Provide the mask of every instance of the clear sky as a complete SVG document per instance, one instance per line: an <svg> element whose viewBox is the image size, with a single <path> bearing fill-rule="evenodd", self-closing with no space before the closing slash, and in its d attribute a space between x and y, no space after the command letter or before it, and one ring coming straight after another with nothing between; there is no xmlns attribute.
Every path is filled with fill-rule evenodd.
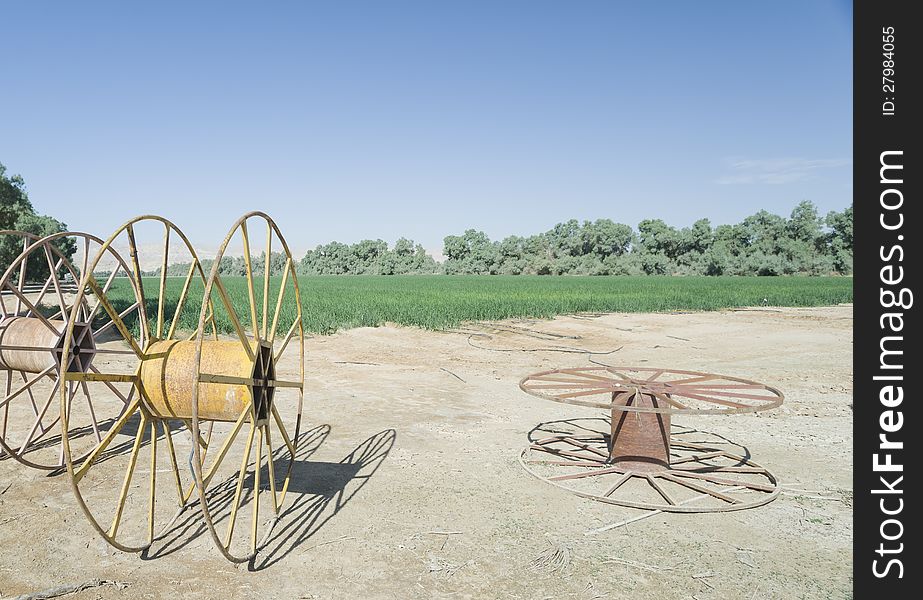
<svg viewBox="0 0 923 600"><path fill-rule="evenodd" d="M561 220L608 218L635 226L642 218L660 218L682 227L703 216L717 223L735 222L761 208L787 215L798 201L809 198L825 213L851 204L852 140L851 8L847 1L769 2L465 1L423 2L46 2L21 0L0 3L0 162L24 177L35 208L81 230L106 235L131 216L154 211L176 221L203 251L216 247L233 221L245 211L261 208L276 218L298 256L318 243L407 236L438 252L446 235L477 227L494 238L545 231Z"/></svg>

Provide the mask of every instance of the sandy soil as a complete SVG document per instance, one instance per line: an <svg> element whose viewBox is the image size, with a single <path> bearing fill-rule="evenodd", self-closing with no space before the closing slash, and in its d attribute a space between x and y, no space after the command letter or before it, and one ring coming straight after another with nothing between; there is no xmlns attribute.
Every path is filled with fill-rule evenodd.
<svg viewBox="0 0 923 600"><path fill-rule="evenodd" d="M147 560L109 548L87 524L65 479L27 470L10 460L0 461L0 597L97 579L121 582L76 593L73 599L94 598L503 598L800 599L850 597L851 543L852 306L804 309L762 309L686 314L614 314L472 326L463 331L438 333L395 327L353 330L307 340L306 434L288 507L270 543L252 566L225 563L202 530L189 529L183 547L165 556ZM516 383L526 373L555 367L589 366L588 355L547 348L617 352L593 357L606 362L710 371L754 379L779 387L787 396L783 407L761 414L675 418L674 424L722 436L744 447L783 481L783 494L764 507L723 514L660 514L600 534L585 533L643 512L582 499L533 478L516 461L533 427L553 420L600 417L599 411L538 400L521 392ZM118 486L120 473L112 472L112 486ZM548 564L555 550L561 564Z"/></svg>

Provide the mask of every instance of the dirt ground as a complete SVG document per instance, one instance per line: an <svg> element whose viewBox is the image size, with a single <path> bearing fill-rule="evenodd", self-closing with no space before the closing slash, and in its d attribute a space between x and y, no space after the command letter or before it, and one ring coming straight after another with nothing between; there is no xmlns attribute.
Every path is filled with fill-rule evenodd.
<svg viewBox="0 0 923 600"><path fill-rule="evenodd" d="M687 314L613 314L475 325L450 333L391 327L357 329L307 340L305 434L285 512L269 543L252 565L233 566L222 558L202 529L188 528L186 545L168 555L149 560L112 549L93 531L78 508L66 478L27 470L11 460L0 461L0 598L98 579L110 582L73 594L71 598L377 598L774 599L851 598L852 432L852 306L796 309L757 309ZM549 368L590 366L589 358L610 363L707 371L754 379L780 388L787 398L780 408L760 414L676 417L673 424L728 438L777 475L784 487L776 501L745 511L711 514L659 514L600 533L587 533L645 512L583 499L531 477L516 460L535 426L555 420L602 417L601 411L543 401L521 392L516 383L527 373ZM120 473L112 471L112 486L119 486Z"/></svg>

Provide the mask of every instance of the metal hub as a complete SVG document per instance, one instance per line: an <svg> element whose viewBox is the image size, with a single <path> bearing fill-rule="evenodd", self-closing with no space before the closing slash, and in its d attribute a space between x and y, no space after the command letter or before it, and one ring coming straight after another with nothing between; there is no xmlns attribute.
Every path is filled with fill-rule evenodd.
<svg viewBox="0 0 923 600"><path fill-rule="evenodd" d="M88 372L96 353L96 346L91 326L86 323L76 323L70 346L70 354L67 367L60 370L72 373L79 372L84 373ZM60 341L54 351L55 356L59 366L64 352L64 335L62 334Z"/></svg>

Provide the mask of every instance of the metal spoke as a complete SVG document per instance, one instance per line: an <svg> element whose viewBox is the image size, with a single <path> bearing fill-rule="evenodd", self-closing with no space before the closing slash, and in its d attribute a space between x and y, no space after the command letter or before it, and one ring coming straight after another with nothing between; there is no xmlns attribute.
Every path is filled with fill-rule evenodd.
<svg viewBox="0 0 923 600"><path fill-rule="evenodd" d="M695 461L700 461L706 459L718 457L723 455L725 453L722 451L714 451L706 453L694 455L673 460L671 460L671 465L675 465Z"/></svg>
<svg viewBox="0 0 923 600"><path fill-rule="evenodd" d="M290 381L274 379L266 380L266 386L273 388L286 388L303 389L303 383L298 381Z"/></svg>
<svg viewBox="0 0 923 600"><path fill-rule="evenodd" d="M95 461L109 445L115 437L127 423L138 407L140 403L140 397L132 402L119 419L113 425L102 440L87 457L79 468L74 470L74 484L78 483L83 477Z"/></svg>
<svg viewBox="0 0 923 600"><path fill-rule="evenodd" d="M273 359L278 363L288 344L291 340L294 335L296 328L300 325L300 321L296 320L292 325L289 330L280 349Z"/></svg>
<svg viewBox="0 0 923 600"><path fill-rule="evenodd" d="M169 256L170 236L170 226L165 224L164 243L163 260L161 265L161 269L159 285L158 308L157 317L157 326L155 336L156 340L162 338L164 323L164 307L166 296L166 281Z"/></svg>
<svg viewBox="0 0 923 600"><path fill-rule="evenodd" d="M708 474L696 473L685 471L681 471L677 470L672 473L678 477L700 479L706 480L710 482L725 485L742 486L756 490L768 492L774 491L775 487L771 485L761 484L718 477Z"/></svg>
<svg viewBox="0 0 923 600"><path fill-rule="evenodd" d="M270 488L271 491L274 514L278 515L279 511L279 504L277 496L274 468L274 463L273 450L271 440L271 436L269 424L268 423L263 426L265 429L265 437L267 449L268 473Z"/></svg>
<svg viewBox="0 0 923 600"><path fill-rule="evenodd" d="M52 274L47 278L34 302L35 306L41 306L42 301L48 290L51 286L52 278L62 264L64 259L62 257L52 269ZM63 311L60 311L49 318L54 319L59 313L63 315ZM27 260L24 256L23 260Z"/></svg>
<svg viewBox="0 0 923 600"><path fill-rule="evenodd" d="M148 544L152 543L154 538L155 514L156 482L157 442L156 419L151 419L150 425L151 439L150 481L149 484L149 508L148 531Z"/></svg>
<svg viewBox="0 0 923 600"><path fill-rule="evenodd" d="M570 437L566 437L561 440L565 442L575 446L586 450L598 455L604 458L604 459L608 459L608 453L602 451L587 444L583 442L578 441Z"/></svg>
<svg viewBox="0 0 923 600"><path fill-rule="evenodd" d="M656 480L656 476L647 473L646 478L651 487L652 487L671 505L676 505L676 503L667 493L663 488Z"/></svg>
<svg viewBox="0 0 923 600"><path fill-rule="evenodd" d="M96 282L92 274L88 274L86 278L86 282L96 294L98 302L109 315L114 323L116 328L138 357L143 359L143 353L128 330L127 327L120 317ZM140 327L143 332L145 326L143 314L144 310L139 310L139 315L141 319ZM141 305L143 307L143 296Z"/></svg>
<svg viewBox="0 0 923 600"><path fill-rule="evenodd" d="M612 382L616 381L611 377L610 377L584 372L579 369L560 369L558 373L571 375L579 377L591 379ZM593 370L604 370L603 368Z"/></svg>
<svg viewBox="0 0 923 600"><path fill-rule="evenodd" d="M610 496L633 476L632 473L628 472L623 474L603 495L605 498Z"/></svg>
<svg viewBox="0 0 923 600"><path fill-rule="evenodd" d="M669 396L658 392L652 392L655 397L679 409L684 410L689 408L685 405L675 400Z"/></svg>
<svg viewBox="0 0 923 600"><path fill-rule="evenodd" d="M135 388L133 385L128 397L124 396L111 382L104 379L103 377L102 382L127 405L130 401L131 396L134 394ZM88 368L94 373L101 376L104 375L95 366L91 364ZM134 383L134 380L131 381Z"/></svg>
<svg viewBox="0 0 923 600"><path fill-rule="evenodd" d="M223 461L231 445L235 439L248 415L252 417L252 412L248 408L241 413L227 437L220 447L215 461L210 467L205 477L203 477L203 482L206 488L215 474L218 468Z"/></svg>
<svg viewBox="0 0 923 600"><path fill-rule="evenodd" d="M270 345L274 343L277 329L280 312L287 287L287 283L290 269L292 268L292 261L291 257L287 257L285 266L274 312L271 329L268 339Z"/></svg>
<svg viewBox="0 0 923 600"><path fill-rule="evenodd" d="M142 277L143 273L140 266L139 259L139 255L135 238L133 224L128 224L125 229L127 233L129 244L129 252L137 285L138 296L141 306L146 306L146 300L144 290ZM144 312L141 310L142 320L140 323L140 327L143 332L147 333L147 324L144 319Z"/></svg>
<svg viewBox="0 0 923 600"><path fill-rule="evenodd" d="M228 313L239 339L243 346L250 360L254 360L255 358L253 351L250 345L250 341L242 327L232 303L229 298L220 277L216 277L214 280L215 285L218 289L219 295Z"/></svg>
<svg viewBox="0 0 923 600"><path fill-rule="evenodd" d="M86 382L81 382L80 385L84 393L88 408L91 420L91 425L98 442L102 442L102 437L99 429L94 407L90 395L88 386ZM77 357L79 363L81 358Z"/></svg>
<svg viewBox="0 0 923 600"><path fill-rule="evenodd" d="M229 522L225 542L225 548L229 549L233 535L238 510L250 454L256 427L255 420L251 413L251 423L246 446L241 463L237 484L229 518ZM259 466L257 463L257 471Z"/></svg>
<svg viewBox="0 0 923 600"><path fill-rule="evenodd" d="M604 460L594 458L581 453L553 448L548 448L537 444L533 444L530 449L546 452L553 455L578 458L584 460L594 461L604 465Z"/></svg>
<svg viewBox="0 0 923 600"><path fill-rule="evenodd" d="M6 372L6 379L4 400L2 403L4 411L4 414L2 430L2 437L5 438L7 433L9 406L8 399L9 401L10 392L12 384L12 371L8 370Z"/></svg>
<svg viewBox="0 0 923 600"><path fill-rule="evenodd" d="M267 222L267 232L265 256L264 271L264 278L262 312L262 331L261 335L262 339L266 339L267 335L268 318L269 286L271 262L271 257L272 235L273 231L271 225Z"/></svg>
<svg viewBox="0 0 923 600"><path fill-rule="evenodd" d="M746 408L748 405L726 400L708 397L701 395L688 392L670 392L688 398L723 405L736 408Z"/></svg>
<svg viewBox="0 0 923 600"><path fill-rule="evenodd" d="M699 484L693 481L685 480L665 472L662 476L667 479L690 489L704 493L733 504L737 504L741 502L740 500L704 485Z"/></svg>
<svg viewBox="0 0 923 600"><path fill-rule="evenodd" d="M173 317L167 335L165 339L172 339L175 333L182 311L184 307L187 295L191 284L192 278L196 270L198 263L194 260L191 264L183 285Z"/></svg>
<svg viewBox="0 0 923 600"><path fill-rule="evenodd" d="M652 382L654 381L664 373L664 369L659 369L654 372L654 374L649 377L644 380L648 382Z"/></svg>
<svg viewBox="0 0 923 600"><path fill-rule="evenodd" d="M263 431L261 427L259 430L259 439L256 445L256 453L254 473L254 486L252 516L251 531L251 553L255 553L256 549L258 529L259 505L259 501L261 490L261 485L260 481L261 477L261 457L263 441Z"/></svg>
<svg viewBox="0 0 923 600"><path fill-rule="evenodd" d="M279 429L284 442L292 456L293 460L296 453L294 446L290 440L281 418L274 404L273 403L271 410L274 419Z"/></svg>
<svg viewBox="0 0 923 600"><path fill-rule="evenodd" d="M243 244L246 273L251 317L254 338L259 342L260 338L255 296L255 291L251 260L249 239L246 219L241 224L241 229Z"/></svg>
<svg viewBox="0 0 923 600"><path fill-rule="evenodd" d="M46 327L57 335L61 334L54 325L29 301L27 297L23 295L20 291L7 280L6 287L15 294L21 303L26 305L30 312L30 316L33 316L41 321ZM21 305L17 305L17 315L21 310Z"/></svg>
<svg viewBox="0 0 923 600"><path fill-rule="evenodd" d="M706 375L700 375L693 377L685 379L676 380L668 381L663 381L662 384L667 385L683 385L691 383L696 383L704 381L714 380L719 378L720 376L710 374Z"/></svg>
<svg viewBox="0 0 923 600"><path fill-rule="evenodd" d="M121 268L121 264L117 263L108 277L102 289L102 294L107 294L118 273ZM99 302L92 308L87 316L87 322L91 324L96 313L100 307ZM84 271L85 275L86 271Z"/></svg>
<svg viewBox="0 0 923 600"><path fill-rule="evenodd" d="M46 429L41 423L42 419L50 406L60 386L60 380L57 380L41 410L37 412L36 418L24 441L22 443L17 453L19 454L23 454L39 428L42 430L42 434L46 433Z"/></svg>
<svg viewBox="0 0 923 600"><path fill-rule="evenodd" d="M117 374L101 373L97 371L92 373L72 372L63 373L65 381L90 382L126 383L135 383L139 380L137 375L121 374Z"/></svg>
<svg viewBox="0 0 923 600"><path fill-rule="evenodd" d="M618 473L622 472L622 469L617 467L609 467L592 471L549 477L549 481L559 481L591 477L613 473Z"/></svg>
<svg viewBox="0 0 923 600"><path fill-rule="evenodd" d="M175 482L179 507L183 506L185 502L176 455L171 433L169 423L166 419L161 419L161 423L165 438Z"/></svg>
<svg viewBox="0 0 923 600"><path fill-rule="evenodd" d="M614 390L610 389L592 389L577 392L573 392L562 394L556 394L555 397L562 399L568 399L592 395L608 393Z"/></svg>
<svg viewBox="0 0 923 600"><path fill-rule="evenodd" d="M57 268L55 267L53 258L48 244L43 244L45 258L51 272L49 279L53 282L61 311L62 319L67 320L67 312L66 303L57 276ZM40 304L40 300L37 300L36 304Z"/></svg>
<svg viewBox="0 0 923 600"><path fill-rule="evenodd" d="M26 284L27 261L23 260L20 265L19 286L24 288ZM26 299L17 293L18 298L16 308L16 315L20 314L22 306L21 301ZM30 242L30 238L24 236L23 241L23 254L26 254L26 250L28 249Z"/></svg>
<svg viewBox="0 0 923 600"><path fill-rule="evenodd" d="M12 371L8 371L8 376L7 393L5 399L0 402L0 406L7 406L11 400L28 389L38 381L52 372L56 367L52 365L36 375L30 380L26 381L24 385L20 387L14 392L10 393L9 389L12 383ZM21 372L21 377L26 377Z"/></svg>
<svg viewBox="0 0 923 600"><path fill-rule="evenodd" d="M125 503L133 475L136 465L139 452L147 422L147 417L143 409L141 412L141 419L129 460L129 465L125 474L117 505L117 509L108 533L109 536L113 538L116 536L121 519Z"/></svg>
<svg viewBox="0 0 923 600"><path fill-rule="evenodd" d="M564 390L571 389L578 389L595 390L600 392L621 391L628 391L630 388L614 381L610 383L583 383L563 384L559 383L547 384L527 384L524 386L531 390L546 389L560 389Z"/></svg>
<svg viewBox="0 0 923 600"><path fill-rule="evenodd" d="M114 326L115 326L115 321L111 320L109 322L103 325L98 329L94 333L94 337L99 337L107 330ZM135 302L119 314L119 318L123 319L129 314L133 311L139 308L140 304L137 302ZM98 352L102 350L97 349Z"/></svg>
<svg viewBox="0 0 923 600"><path fill-rule="evenodd" d="M750 400L773 401L775 398L771 396L761 396L750 394L735 392L729 392L718 390L691 388L687 388L684 386L679 387L677 392L670 391L670 393L676 393L682 395L688 395L688 389L693 389L697 393L702 395L707 394L710 396L720 396Z"/></svg>

